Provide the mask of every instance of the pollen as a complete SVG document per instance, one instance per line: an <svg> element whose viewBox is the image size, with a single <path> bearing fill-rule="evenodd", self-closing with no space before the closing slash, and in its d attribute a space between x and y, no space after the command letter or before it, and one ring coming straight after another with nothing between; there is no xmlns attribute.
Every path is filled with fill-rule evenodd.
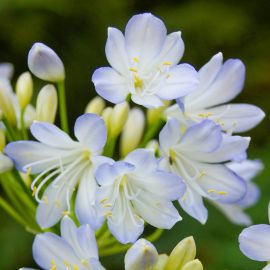
<svg viewBox="0 0 270 270"><path fill-rule="evenodd" d="M79 270L79 267L77 265L73 265L73 270Z"/></svg>
<svg viewBox="0 0 270 270"><path fill-rule="evenodd" d="M139 62L139 59L136 57L135 58L134 56L133 61L137 63Z"/></svg>
<svg viewBox="0 0 270 270"><path fill-rule="evenodd" d="M169 152L169 161L171 165L176 161L176 154L174 150L172 149L170 149Z"/></svg>
<svg viewBox="0 0 270 270"><path fill-rule="evenodd" d="M53 266L49 269L52 270L57 270L57 268L56 264L54 260L51 260L51 265Z"/></svg>
<svg viewBox="0 0 270 270"><path fill-rule="evenodd" d="M84 150L82 154L83 155L83 159L85 160L89 160L90 158L90 151L88 150Z"/></svg>
<svg viewBox="0 0 270 270"><path fill-rule="evenodd" d="M172 62L168 61L165 61L164 63L163 61L163 65L169 66L172 65Z"/></svg>
<svg viewBox="0 0 270 270"><path fill-rule="evenodd" d="M88 267L89 265L89 261L86 259L82 259L81 262L83 266Z"/></svg>
<svg viewBox="0 0 270 270"><path fill-rule="evenodd" d="M64 261L64 265L68 268L66 269L69 269L70 265L67 261Z"/></svg>
<svg viewBox="0 0 270 270"><path fill-rule="evenodd" d="M214 113L209 112L205 113L199 113L198 116L203 118L207 118L214 115L212 114Z"/></svg>
<svg viewBox="0 0 270 270"><path fill-rule="evenodd" d="M107 200L108 202L108 198L103 198L105 199L100 200L101 205L102 204L106 202Z"/></svg>
<svg viewBox="0 0 270 270"><path fill-rule="evenodd" d="M133 79L134 79L134 87L137 88L142 88L143 86L143 82L136 74Z"/></svg>
<svg viewBox="0 0 270 270"><path fill-rule="evenodd" d="M133 67L128 69L133 72L138 72L138 69Z"/></svg>
<svg viewBox="0 0 270 270"><path fill-rule="evenodd" d="M218 191L214 189L210 189L209 188L208 193L215 193L221 195L227 195L227 192L225 191Z"/></svg>

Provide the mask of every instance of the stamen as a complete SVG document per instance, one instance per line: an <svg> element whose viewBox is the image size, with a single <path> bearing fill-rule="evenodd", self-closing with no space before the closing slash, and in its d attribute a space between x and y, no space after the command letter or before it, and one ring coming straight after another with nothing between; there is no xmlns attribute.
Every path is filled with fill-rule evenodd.
<svg viewBox="0 0 270 270"><path fill-rule="evenodd" d="M169 152L169 161L172 166L173 162L174 164L176 160L176 154L174 150L172 149L170 149Z"/></svg>
<svg viewBox="0 0 270 270"><path fill-rule="evenodd" d="M50 270L57 270L57 268L54 260L51 261L52 267L51 266Z"/></svg>
<svg viewBox="0 0 270 270"><path fill-rule="evenodd" d="M136 57L135 58L134 56L133 61L137 63L139 62L139 59Z"/></svg>
<svg viewBox="0 0 270 270"><path fill-rule="evenodd" d="M163 64L164 65L168 66L172 65L172 62L168 61L164 61Z"/></svg>
<svg viewBox="0 0 270 270"><path fill-rule="evenodd" d="M135 74L133 78L134 80L134 87L137 88L142 88L143 86L143 81L136 75Z"/></svg>
<svg viewBox="0 0 270 270"><path fill-rule="evenodd" d="M43 200L47 206L49 204L49 200L47 196L45 196L44 195ZM41 202L42 202L42 201L41 200Z"/></svg>
<svg viewBox="0 0 270 270"><path fill-rule="evenodd" d="M81 262L83 266L88 267L89 265L89 261L86 259L82 259Z"/></svg>
<svg viewBox="0 0 270 270"><path fill-rule="evenodd" d="M128 69L131 71L137 73L138 71L138 69L133 67Z"/></svg>
<svg viewBox="0 0 270 270"><path fill-rule="evenodd" d="M227 195L227 192L225 191L218 191L214 189L210 189L209 188L208 193L215 193L221 195Z"/></svg>
<svg viewBox="0 0 270 270"><path fill-rule="evenodd" d="M109 211L104 214L106 218L109 218L113 216L113 215L112 211Z"/></svg>
<svg viewBox="0 0 270 270"><path fill-rule="evenodd" d="M32 196L35 196L37 188L38 187L34 186L32 194Z"/></svg>
<svg viewBox="0 0 270 270"><path fill-rule="evenodd" d="M102 204L106 202L107 200L108 202L108 198L103 198L105 199L100 200L101 205Z"/></svg>
<svg viewBox="0 0 270 270"><path fill-rule="evenodd" d="M77 265L73 265L73 269L75 270L79 270L79 267Z"/></svg>
<svg viewBox="0 0 270 270"><path fill-rule="evenodd" d="M69 211L64 211L62 212L63 216L68 216L72 213Z"/></svg>

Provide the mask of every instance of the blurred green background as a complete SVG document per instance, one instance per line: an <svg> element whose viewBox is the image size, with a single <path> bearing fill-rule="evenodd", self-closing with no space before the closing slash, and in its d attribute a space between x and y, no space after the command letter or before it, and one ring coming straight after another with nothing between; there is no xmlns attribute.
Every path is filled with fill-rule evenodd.
<svg viewBox="0 0 270 270"><path fill-rule="evenodd" d="M72 123L77 116L82 113L89 99L95 94L93 86L90 81L90 77L95 68L99 66L107 65L104 53L107 26L114 26L123 29L129 17L140 12L149 11L162 18L166 22L169 32L181 29L186 48L185 55L183 61L188 62L199 68L214 54L221 50L226 58L241 58L247 66L247 78L244 92L238 97L237 101L253 103L259 106L268 114L270 110L269 98L270 84L270 7L269 0L248 1L244 0L200 1L188 1L172 0L161 1L110 0L106 1L74 0L0 0L0 62L8 61L14 63L16 76L27 69L27 53L34 41L41 41L52 47L60 56L65 64L67 76L67 93L70 122ZM203 226L183 213L184 220L176 225L174 229L165 233L156 244L160 252L169 252L179 240L186 236L193 235L197 243L198 255L207 270L252 270L261 269L264 264L251 261L242 255L238 248L238 236L242 229L229 223L218 211L209 206L210 210L208 223ZM33 237L0 210L0 270L15 270L22 266L35 266L32 260L31 247ZM249 154L253 158L261 158L266 166L270 163L270 143L268 118L248 135L253 136ZM248 211L252 216L255 223L267 223L267 205L270 198L270 171L266 170L255 180L262 189L262 195L258 204ZM110 269L122 269L123 261L122 256L105 258L105 265Z"/></svg>

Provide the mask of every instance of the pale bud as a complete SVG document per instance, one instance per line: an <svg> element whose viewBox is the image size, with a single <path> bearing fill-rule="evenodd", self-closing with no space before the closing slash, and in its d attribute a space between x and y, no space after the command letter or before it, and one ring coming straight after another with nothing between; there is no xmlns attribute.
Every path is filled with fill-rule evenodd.
<svg viewBox="0 0 270 270"><path fill-rule="evenodd" d="M131 109L128 115L128 118L123 129L120 142L120 151L122 156L125 156L130 152L136 148L139 144L143 135L145 120L144 114L142 110L137 108L133 108L135 109Z"/></svg>
<svg viewBox="0 0 270 270"><path fill-rule="evenodd" d="M6 144L6 140L4 130L0 129L0 152L2 152Z"/></svg>
<svg viewBox="0 0 270 270"><path fill-rule="evenodd" d="M193 237L188 237L179 242L178 244L173 250L170 255L167 262L166 266L163 270L168 270L181 269L187 263L195 259L196 253L196 246Z"/></svg>
<svg viewBox="0 0 270 270"><path fill-rule="evenodd" d="M164 110L170 105L170 101L164 101L164 106L158 107L160 108L152 109L148 109L147 112L147 121L148 125L152 125L158 121L163 115Z"/></svg>
<svg viewBox="0 0 270 270"><path fill-rule="evenodd" d="M150 140L147 144L145 148L152 150L156 153L159 151L159 145L158 141L153 139L154 140Z"/></svg>
<svg viewBox="0 0 270 270"><path fill-rule="evenodd" d="M189 262L186 264L185 265L182 269L181 267L181 270L203 270L203 266L201 262L197 259L193 260Z"/></svg>
<svg viewBox="0 0 270 270"><path fill-rule="evenodd" d="M24 109L30 102L32 97L33 91L33 81L30 73L28 72L24 72L24 73L20 75L17 81L16 86L16 93L21 109Z"/></svg>
<svg viewBox="0 0 270 270"><path fill-rule="evenodd" d="M0 173L3 173L11 170L13 166L13 164L10 158L1 153L0 154Z"/></svg>
<svg viewBox="0 0 270 270"><path fill-rule="evenodd" d="M14 69L13 65L10 63L1 63L0 66L0 77L1 79L5 79L9 80L11 79L13 75Z"/></svg>
<svg viewBox="0 0 270 270"><path fill-rule="evenodd" d="M52 123L54 123L58 104L57 92L54 86L50 84L49 84L45 86L44 86L39 93L37 98L36 109L36 120L41 121Z"/></svg>
<svg viewBox="0 0 270 270"><path fill-rule="evenodd" d="M6 80L4 80L0 79L0 110L1 110L3 115L11 125L15 126L17 124L17 120L15 110L13 104L13 94L12 89L10 83Z"/></svg>
<svg viewBox="0 0 270 270"><path fill-rule="evenodd" d="M38 42L33 45L29 52L28 57L28 66L32 73L39 78L46 81L53 82L62 82L65 78L65 73L64 66L61 60L57 54L50 48L44 44Z"/></svg>
<svg viewBox="0 0 270 270"><path fill-rule="evenodd" d="M109 136L110 132L110 121L113 110L113 108L111 107L106 107L103 111L101 116L102 116L103 119L105 123L107 129L107 133Z"/></svg>
<svg viewBox="0 0 270 270"><path fill-rule="evenodd" d="M152 269L155 270L164 270L164 268L168 260L168 255L164 254L162 254L158 256L158 260L154 268Z"/></svg>
<svg viewBox="0 0 270 270"><path fill-rule="evenodd" d="M158 254L156 248L148 241L144 239L140 239L128 250L125 256L125 270L145 270L152 269L156 264L158 260Z"/></svg>
<svg viewBox="0 0 270 270"><path fill-rule="evenodd" d="M85 110L85 113L92 113L100 115L105 107L105 101L101 98L98 96L97 96L91 100L88 104Z"/></svg>
<svg viewBox="0 0 270 270"><path fill-rule="evenodd" d="M112 112L110 119L110 128L111 134L110 134L112 138L116 138L120 133L122 130L122 129L126 122L128 116L129 106L127 102L123 102L123 103L115 105Z"/></svg>

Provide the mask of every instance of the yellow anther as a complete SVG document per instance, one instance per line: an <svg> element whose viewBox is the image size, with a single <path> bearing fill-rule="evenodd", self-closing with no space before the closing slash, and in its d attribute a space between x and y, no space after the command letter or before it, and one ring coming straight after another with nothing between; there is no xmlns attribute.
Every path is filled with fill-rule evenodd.
<svg viewBox="0 0 270 270"><path fill-rule="evenodd" d="M47 196L45 196L44 195L43 200L47 206L49 204L49 200Z"/></svg>
<svg viewBox="0 0 270 270"><path fill-rule="evenodd" d="M26 175L29 176L31 174L32 168L30 167L28 167L26 171Z"/></svg>
<svg viewBox="0 0 270 270"><path fill-rule="evenodd" d="M73 270L79 270L79 267L77 265L73 265Z"/></svg>
<svg viewBox="0 0 270 270"><path fill-rule="evenodd" d="M199 179L203 178L206 174L206 172L202 171L202 173L201 171L199 175L198 178Z"/></svg>
<svg viewBox="0 0 270 270"><path fill-rule="evenodd" d="M207 118L213 115L213 113L209 112L205 113L199 113L198 116L200 117Z"/></svg>
<svg viewBox="0 0 270 270"><path fill-rule="evenodd" d="M172 65L172 62L168 61L163 62L163 65L167 65L168 66Z"/></svg>
<svg viewBox="0 0 270 270"><path fill-rule="evenodd" d="M135 58L134 56L133 61L137 63L139 62L139 59L136 57Z"/></svg>
<svg viewBox="0 0 270 270"><path fill-rule="evenodd" d="M70 215L70 211L64 211L61 213L65 216L66 215Z"/></svg>
<svg viewBox="0 0 270 270"><path fill-rule="evenodd" d="M82 259L81 261L82 265L88 267L89 265L89 261L86 259Z"/></svg>
<svg viewBox="0 0 270 270"><path fill-rule="evenodd" d="M83 159L85 160L89 160L90 158L90 151L88 150L84 150L82 154L83 155Z"/></svg>
<svg viewBox="0 0 270 270"><path fill-rule="evenodd" d="M169 152L169 160L170 164L174 163L176 160L176 154L174 150L172 149L170 149Z"/></svg>
<svg viewBox="0 0 270 270"><path fill-rule="evenodd" d="M129 68L130 71L134 72L138 72L138 69L136 68Z"/></svg>
<svg viewBox="0 0 270 270"><path fill-rule="evenodd" d="M218 194L223 195L227 195L227 192L223 191L219 191Z"/></svg>
<svg viewBox="0 0 270 270"><path fill-rule="evenodd" d="M56 264L54 260L51 260L51 265L53 266L49 269L52 270L57 270Z"/></svg>
<svg viewBox="0 0 270 270"><path fill-rule="evenodd" d="M101 205L102 204L106 202L107 200L108 202L108 198L103 198L105 199L100 200Z"/></svg>
<svg viewBox="0 0 270 270"><path fill-rule="evenodd" d="M225 195L228 193L224 191L218 191L214 189L210 189L209 188L208 193L215 193L221 195Z"/></svg>
<svg viewBox="0 0 270 270"><path fill-rule="evenodd" d="M136 75L135 74L133 80L134 78L134 84L135 88L142 88L143 86L143 81Z"/></svg>
<svg viewBox="0 0 270 270"><path fill-rule="evenodd" d="M68 270L70 268L70 264L66 261L64 261L64 264L67 268Z"/></svg>
<svg viewBox="0 0 270 270"><path fill-rule="evenodd" d="M37 188L36 186L33 187L32 196L35 196Z"/></svg>
<svg viewBox="0 0 270 270"><path fill-rule="evenodd" d="M180 133L183 134L186 132L187 128L186 126L182 124L181 126L180 124Z"/></svg>
<svg viewBox="0 0 270 270"><path fill-rule="evenodd" d="M107 207L111 207L113 205L110 203L106 203L108 204L103 204L102 207L107 208Z"/></svg>
<svg viewBox="0 0 270 270"><path fill-rule="evenodd" d="M113 212L109 211L105 213L105 217L107 218L112 217L112 213Z"/></svg>

